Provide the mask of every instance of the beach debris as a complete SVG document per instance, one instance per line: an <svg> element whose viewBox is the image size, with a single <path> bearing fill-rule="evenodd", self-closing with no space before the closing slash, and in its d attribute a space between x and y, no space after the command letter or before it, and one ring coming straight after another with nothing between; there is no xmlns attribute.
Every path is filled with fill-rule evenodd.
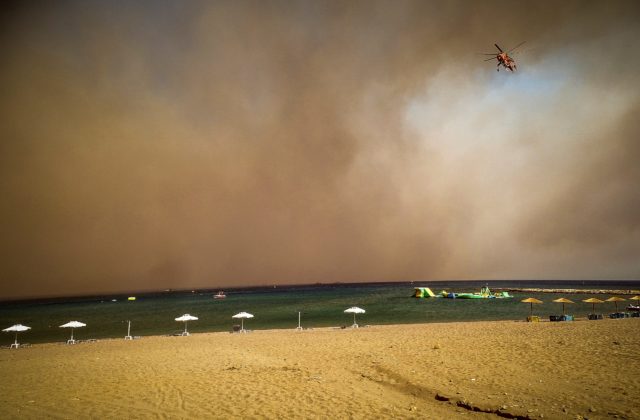
<svg viewBox="0 0 640 420"><path fill-rule="evenodd" d="M435 398L436 400L446 402L450 401L452 399L451 397L441 393L436 393Z"/></svg>
<svg viewBox="0 0 640 420"><path fill-rule="evenodd" d="M433 347L434 351L435 350L441 349L441 347L439 343L436 343Z"/></svg>

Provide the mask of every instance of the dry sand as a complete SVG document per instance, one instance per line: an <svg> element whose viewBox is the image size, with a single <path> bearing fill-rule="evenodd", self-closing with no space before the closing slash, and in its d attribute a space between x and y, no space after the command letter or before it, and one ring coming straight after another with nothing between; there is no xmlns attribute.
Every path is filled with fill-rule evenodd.
<svg viewBox="0 0 640 420"><path fill-rule="evenodd" d="M498 418L497 414L473 410L500 411L500 415L539 418L640 418L639 392L640 386L640 318L629 319L556 323L490 322L380 326L356 329L321 329L301 331L256 331L246 334L212 333L180 337L148 337L133 341L109 340L75 345L47 344L0 352L0 417L7 418L455 418Z"/></svg>

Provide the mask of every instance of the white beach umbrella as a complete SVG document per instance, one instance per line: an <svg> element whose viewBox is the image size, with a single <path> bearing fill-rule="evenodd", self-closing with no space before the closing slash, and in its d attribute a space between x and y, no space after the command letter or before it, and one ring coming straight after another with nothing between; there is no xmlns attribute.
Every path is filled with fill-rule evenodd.
<svg viewBox="0 0 640 420"><path fill-rule="evenodd" d="M363 309L358 307L352 307L347 309L343 312L348 313L353 313L354 315L354 321L352 327L357 328L358 326L358 324L356 322L356 314L360 313L364 313L367 312Z"/></svg>
<svg viewBox="0 0 640 420"><path fill-rule="evenodd" d="M78 321L71 321L67 323L60 326L60 328L71 328L71 336L70 340L67 341L67 344L75 344L75 341L73 336L74 330L75 328L79 328L87 325L83 323Z"/></svg>
<svg viewBox="0 0 640 420"><path fill-rule="evenodd" d="M185 328L184 332L181 334L184 336L188 336L189 334L187 330L187 322L189 321L198 320L198 318L189 314L185 314L177 318L175 318L175 320L180 322L184 322Z"/></svg>
<svg viewBox="0 0 640 420"><path fill-rule="evenodd" d="M32 328L30 327L19 324L17 324L2 330L8 332L15 332L15 343L11 345L11 348L15 347L16 348L20 347L17 340L18 332L26 331Z"/></svg>
<svg viewBox="0 0 640 420"><path fill-rule="evenodd" d="M245 332L243 325L243 321L246 317L246 319L252 318L255 316L251 314L246 312L241 312L237 314L232 316L232 318L241 319L241 332Z"/></svg>

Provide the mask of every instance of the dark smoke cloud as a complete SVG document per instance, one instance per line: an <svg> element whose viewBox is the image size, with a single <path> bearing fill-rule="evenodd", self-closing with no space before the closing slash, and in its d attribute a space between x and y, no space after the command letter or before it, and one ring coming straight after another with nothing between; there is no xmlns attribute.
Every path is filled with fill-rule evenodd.
<svg viewBox="0 0 640 420"><path fill-rule="evenodd" d="M322 282L478 278L637 278L640 274L638 135L639 11L635 2L410 2L303 2L4 2L0 22L0 49L4 54L0 77L0 251L2 255L0 297L76 294L128 290ZM499 73L476 52L492 52L494 41L506 48L524 40L515 74Z"/></svg>

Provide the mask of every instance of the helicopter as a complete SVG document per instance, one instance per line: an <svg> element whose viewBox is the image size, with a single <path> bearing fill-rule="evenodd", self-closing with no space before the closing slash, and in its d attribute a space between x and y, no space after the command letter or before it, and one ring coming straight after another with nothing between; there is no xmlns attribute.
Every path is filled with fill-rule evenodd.
<svg viewBox="0 0 640 420"><path fill-rule="evenodd" d="M493 45L499 50L499 54L493 53L480 53L483 55L491 55L492 57L483 61L489 61L495 59L498 61L496 70L499 71L501 64L504 68L514 72L517 68L516 64L513 58L508 55L517 48L524 44L527 41L524 41L519 44L511 49L507 52L505 52L499 47L497 43Z"/></svg>

